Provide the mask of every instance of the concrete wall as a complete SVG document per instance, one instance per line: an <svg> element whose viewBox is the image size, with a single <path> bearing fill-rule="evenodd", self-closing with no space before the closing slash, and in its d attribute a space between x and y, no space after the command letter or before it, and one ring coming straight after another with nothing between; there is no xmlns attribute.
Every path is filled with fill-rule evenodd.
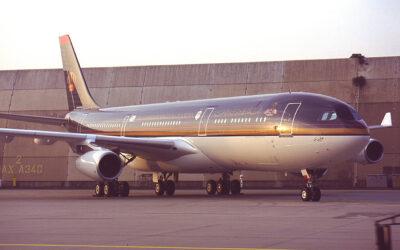
<svg viewBox="0 0 400 250"><path fill-rule="evenodd" d="M365 63L361 65L357 59L339 59L298 61L191 65L101 68L92 68L82 69L92 94L99 104L106 107L193 99L299 91L313 92L333 96L351 104L357 109L368 124L379 124L385 112L392 111L394 128L373 131L372 135L383 142L386 150L384 159L378 165L358 166L348 163L332 168L324 180L332 186L351 186L356 171L360 184L365 183L367 174L389 172L400 168L400 119L399 115L400 101L400 57L386 57L382 58L367 58ZM67 107L63 75L60 69L0 71L0 112L7 112L57 116L61 117L66 113ZM11 180L14 173L19 181L78 181L89 180L74 169L75 156L64 143L58 142L52 146L40 146L33 144L32 140L18 138L7 144L1 143L2 154L1 163L1 175L3 180ZM246 180L259 181L270 181L275 187L283 186L295 179L275 173L244 172ZM55 130L62 131L62 128L37 124L0 120L0 127ZM141 173L132 170L124 171L122 179L137 180ZM361 88L353 85L352 78L363 75L367 80L367 84ZM203 175L183 175L180 180L203 180Z"/></svg>

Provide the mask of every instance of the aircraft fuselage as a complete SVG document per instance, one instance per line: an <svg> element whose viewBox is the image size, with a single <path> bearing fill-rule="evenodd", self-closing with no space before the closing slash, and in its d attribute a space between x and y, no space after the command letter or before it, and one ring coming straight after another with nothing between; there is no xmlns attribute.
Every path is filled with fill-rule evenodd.
<svg viewBox="0 0 400 250"><path fill-rule="evenodd" d="M166 161L151 162L139 159L134 161L133 167L149 171L188 172L221 172L239 170L296 170L304 168L326 167L351 158L363 149L369 142L369 131L365 123L351 106L334 98L316 94L304 93L283 93L276 94L212 99L132 106L94 110L75 110L67 115L69 122L68 129L73 132L132 137L178 137L193 145L200 150L201 154L185 156L170 162Z"/></svg>

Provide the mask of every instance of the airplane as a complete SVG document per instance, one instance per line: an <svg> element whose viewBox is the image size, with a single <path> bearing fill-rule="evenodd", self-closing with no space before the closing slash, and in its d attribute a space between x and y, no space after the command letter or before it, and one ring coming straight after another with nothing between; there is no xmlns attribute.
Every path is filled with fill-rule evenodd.
<svg viewBox="0 0 400 250"><path fill-rule="evenodd" d="M347 103L325 95L301 92L257 95L150 104L120 107L102 108L93 99L87 86L69 35L59 37L69 112L63 118L4 113L0 113L0 118L63 126L70 132L63 132L0 128L0 139L5 142L10 142L15 137L26 137L33 138L35 143L41 145L51 145L57 141L63 141L68 143L73 152L77 153L76 168L84 174L97 182L95 189L95 196L128 196L130 188L127 181L118 181L118 177L126 166L153 173L154 190L157 195L174 195L179 173L221 173L220 179L206 181L206 192L210 195L233 195L241 193L241 182L236 179L230 180L234 172L246 170L265 171L278 171L296 174L303 177L306 183L300 196L303 201L320 201L321 193L316 181L327 173L328 168L346 161L356 161L364 164L380 162L385 151L381 142L370 137L370 129L384 128L392 126L391 113L386 113L380 125L368 126L356 111Z"/></svg>

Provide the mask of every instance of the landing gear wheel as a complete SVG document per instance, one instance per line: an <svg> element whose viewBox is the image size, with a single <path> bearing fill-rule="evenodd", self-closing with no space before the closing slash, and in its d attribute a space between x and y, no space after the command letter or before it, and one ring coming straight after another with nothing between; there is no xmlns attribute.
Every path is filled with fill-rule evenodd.
<svg viewBox="0 0 400 250"><path fill-rule="evenodd" d="M303 188L301 191L301 199L304 201L310 201L312 197L311 190L310 188L306 187L307 188Z"/></svg>
<svg viewBox="0 0 400 250"><path fill-rule="evenodd" d="M95 189L95 196L100 197L104 196L104 183L100 182L96 184Z"/></svg>
<svg viewBox="0 0 400 250"><path fill-rule="evenodd" d="M129 194L130 189L129 186L128 182L124 181L123 181L119 183L119 195L122 197L127 197Z"/></svg>
<svg viewBox="0 0 400 250"><path fill-rule="evenodd" d="M217 183L217 194L220 195L228 195L230 190L229 185L230 183L226 181L220 180Z"/></svg>
<svg viewBox="0 0 400 250"><path fill-rule="evenodd" d="M319 201L321 198L321 192L319 188L318 187L314 187L312 188L311 189L311 200L314 201Z"/></svg>
<svg viewBox="0 0 400 250"><path fill-rule="evenodd" d="M115 190L114 184L113 182L109 182L105 184L104 187L104 195L107 197L111 197L115 195L115 191L114 188Z"/></svg>
<svg viewBox="0 0 400 250"><path fill-rule="evenodd" d="M168 196L172 196L174 194L175 190L175 183L171 180L167 180L165 183L165 189L166 193Z"/></svg>
<svg viewBox="0 0 400 250"><path fill-rule="evenodd" d="M157 196L162 196L164 193L165 192L164 183L164 182L160 180L156 183L155 184L155 192Z"/></svg>
<svg viewBox="0 0 400 250"><path fill-rule="evenodd" d="M231 182L231 191L232 195L236 195L240 194L241 190L241 188L239 180L234 180L232 181Z"/></svg>
<svg viewBox="0 0 400 250"><path fill-rule="evenodd" d="M208 182L207 180L206 188L207 194L212 195L214 195L216 193L217 189L217 185L215 181L213 180L209 180Z"/></svg>
<svg viewBox="0 0 400 250"><path fill-rule="evenodd" d="M303 190L302 188L301 197L303 201L319 201L321 198L321 192L319 188L315 183L317 179L322 177L326 174L327 170L327 168L322 168L320 169L301 169L301 173L303 177L307 180L306 186Z"/></svg>

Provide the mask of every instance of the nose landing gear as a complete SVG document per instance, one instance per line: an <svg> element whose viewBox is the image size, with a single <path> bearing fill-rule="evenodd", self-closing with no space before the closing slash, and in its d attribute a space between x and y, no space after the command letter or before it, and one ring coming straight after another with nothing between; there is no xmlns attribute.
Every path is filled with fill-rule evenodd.
<svg viewBox="0 0 400 250"><path fill-rule="evenodd" d="M301 194L301 199L304 201L319 201L321 197L321 192L319 188L318 187L314 187L310 188L311 187L306 187L302 189Z"/></svg>
<svg viewBox="0 0 400 250"><path fill-rule="evenodd" d="M325 175L327 171L327 169L317 169L313 170L307 169L302 169L301 172L302 176L307 180L306 187L301 190L301 199L304 201L320 201L321 197L321 193L320 188L316 185L315 180Z"/></svg>

